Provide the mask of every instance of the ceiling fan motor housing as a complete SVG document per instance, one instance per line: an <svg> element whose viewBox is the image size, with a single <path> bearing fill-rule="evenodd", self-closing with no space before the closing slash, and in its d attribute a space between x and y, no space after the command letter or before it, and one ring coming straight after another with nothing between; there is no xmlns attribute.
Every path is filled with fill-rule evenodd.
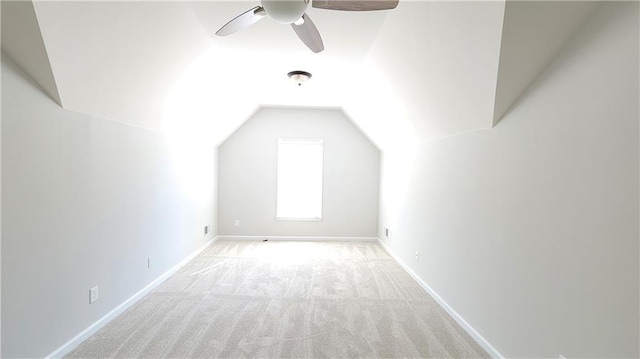
<svg viewBox="0 0 640 359"><path fill-rule="evenodd" d="M310 0L261 0L261 4L268 16L277 22L284 24L290 24L300 19L307 9Z"/></svg>

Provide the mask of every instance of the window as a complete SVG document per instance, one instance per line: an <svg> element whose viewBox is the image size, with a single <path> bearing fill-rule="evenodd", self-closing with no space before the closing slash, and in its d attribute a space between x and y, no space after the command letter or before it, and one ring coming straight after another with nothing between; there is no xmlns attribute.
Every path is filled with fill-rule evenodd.
<svg viewBox="0 0 640 359"><path fill-rule="evenodd" d="M276 215L277 219L292 220L322 220L322 214L323 139L285 139L281 138L278 142L277 185L277 205Z"/></svg>

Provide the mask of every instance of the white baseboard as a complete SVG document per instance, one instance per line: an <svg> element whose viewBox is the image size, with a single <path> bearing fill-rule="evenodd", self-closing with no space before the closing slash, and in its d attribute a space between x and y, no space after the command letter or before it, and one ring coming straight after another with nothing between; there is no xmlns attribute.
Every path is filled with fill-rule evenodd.
<svg viewBox="0 0 640 359"><path fill-rule="evenodd" d="M53 358L61 358L72 351L81 343L90 337L116 317L141 299L147 294L170 277L186 264L219 239L216 236L194 252L171 268L145 287L136 293L110 312L99 319L53 352L45 357L46 359Z"/></svg>
<svg viewBox="0 0 640 359"><path fill-rule="evenodd" d="M197 250L174 266L148 285L91 325L44 358L60 358L64 356L116 317L141 299L147 294L167 279L217 240L261 240L265 239L277 241L296 241L300 240L319 241L377 241L401 266L450 316L493 358L505 358L483 337L472 327L431 288L396 255L385 243L374 237L320 237L298 236L240 236L228 235L226 236L218 236L210 240Z"/></svg>
<svg viewBox="0 0 640 359"><path fill-rule="evenodd" d="M378 241L378 237L335 237L313 236L250 236L228 235L221 235L217 237L219 240L223 240L254 241L267 239L271 241L338 241L351 242L364 241L369 242L374 241Z"/></svg>
<svg viewBox="0 0 640 359"><path fill-rule="evenodd" d="M441 297L414 272L382 241L378 239L378 242L390 256L394 258L401 266L440 306L465 330L492 358L503 359L506 358L501 354L481 335L468 323Z"/></svg>

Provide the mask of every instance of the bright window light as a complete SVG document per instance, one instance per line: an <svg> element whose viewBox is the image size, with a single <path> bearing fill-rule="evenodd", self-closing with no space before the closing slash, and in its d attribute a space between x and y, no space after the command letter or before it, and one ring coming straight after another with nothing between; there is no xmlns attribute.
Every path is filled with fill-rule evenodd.
<svg viewBox="0 0 640 359"><path fill-rule="evenodd" d="M288 220L321 220L322 216L323 155L323 139L285 139L281 138L278 142L277 185L277 219Z"/></svg>

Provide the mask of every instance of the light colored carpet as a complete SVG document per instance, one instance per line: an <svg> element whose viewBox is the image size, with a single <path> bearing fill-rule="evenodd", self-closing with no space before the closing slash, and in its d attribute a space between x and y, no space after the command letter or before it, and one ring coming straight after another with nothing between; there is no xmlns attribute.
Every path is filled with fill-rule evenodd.
<svg viewBox="0 0 640 359"><path fill-rule="evenodd" d="M358 242L218 241L161 285L71 352L69 358L117 357L122 358L157 358L270 357L274 358L433 357L479 358L488 356L376 242Z"/></svg>

